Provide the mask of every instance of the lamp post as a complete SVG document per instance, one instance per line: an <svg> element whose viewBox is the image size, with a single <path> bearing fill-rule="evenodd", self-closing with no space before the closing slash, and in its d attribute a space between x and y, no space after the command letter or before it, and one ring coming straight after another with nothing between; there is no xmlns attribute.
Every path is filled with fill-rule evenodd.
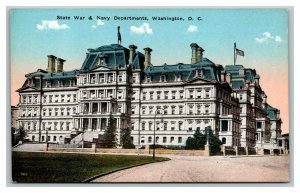
<svg viewBox="0 0 300 193"><path fill-rule="evenodd" d="M156 117L157 113L161 110L160 109L156 109L154 117L154 132L153 147L153 160L155 160L155 144L156 140L155 137L156 123ZM163 120L162 118L161 120Z"/></svg>

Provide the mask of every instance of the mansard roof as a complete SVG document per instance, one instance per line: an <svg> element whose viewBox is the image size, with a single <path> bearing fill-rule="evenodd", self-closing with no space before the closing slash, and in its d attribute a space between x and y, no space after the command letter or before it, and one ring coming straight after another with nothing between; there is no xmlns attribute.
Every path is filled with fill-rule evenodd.
<svg viewBox="0 0 300 193"><path fill-rule="evenodd" d="M174 75L180 75L182 79L182 80L187 81L192 80L194 77L195 79L196 71L202 69L203 71L203 76L206 80L215 81L219 81L219 74L221 70L222 66L217 65L213 63L213 62L206 58L202 58L204 59L200 62L195 64L185 64L181 63L170 65L165 64L158 66L151 66L147 67L144 71L146 76L151 76L153 81L159 81L161 75L166 75L166 80L169 81L174 81Z"/></svg>
<svg viewBox="0 0 300 193"><path fill-rule="evenodd" d="M267 106L267 110L268 116L270 119L279 119L277 117L277 113L281 112L280 111L280 110L276 108L271 106L271 105L268 104Z"/></svg>
<svg viewBox="0 0 300 193"><path fill-rule="evenodd" d="M76 76L79 72L79 70L66 71L62 72L50 72L43 70L40 69L35 72L24 75L28 78L34 78L42 76L44 80L45 79L71 79L76 77Z"/></svg>
<svg viewBox="0 0 300 193"><path fill-rule="evenodd" d="M110 68L114 69L119 68L125 68L125 70L128 66L129 50L121 45L117 44L112 44L110 45L106 45L99 47L95 49L88 49L88 52L84 61L81 68L82 71L86 71L91 69L98 65L99 61L99 58L105 58L105 63L103 64ZM135 68L143 69L142 68L143 63L144 59L144 55L142 53L138 52L137 52L133 61Z"/></svg>
<svg viewBox="0 0 300 193"><path fill-rule="evenodd" d="M255 79L255 77L259 74L256 74L256 70L254 69L246 68L245 69L243 65L226 65L224 70L225 70L226 74L228 71L231 75L232 81L232 86L234 89L238 89L245 86L245 81L247 80L251 83L253 83ZM244 70L244 74L240 74L240 70Z"/></svg>

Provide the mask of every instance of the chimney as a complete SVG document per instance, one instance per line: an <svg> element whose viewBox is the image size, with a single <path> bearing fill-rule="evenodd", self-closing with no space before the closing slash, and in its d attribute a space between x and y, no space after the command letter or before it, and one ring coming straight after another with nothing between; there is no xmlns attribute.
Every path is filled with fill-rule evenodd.
<svg viewBox="0 0 300 193"><path fill-rule="evenodd" d="M226 81L230 86L231 82L231 75L232 74L228 73L226 75Z"/></svg>
<svg viewBox="0 0 300 193"><path fill-rule="evenodd" d="M192 50L192 53L191 64L196 64L197 62L197 48L199 48L198 44L194 43L193 42L190 46Z"/></svg>
<svg viewBox="0 0 300 193"><path fill-rule="evenodd" d="M133 45L130 45L129 48L130 52L129 53L129 64L132 64L134 57L136 53L137 46Z"/></svg>
<svg viewBox="0 0 300 193"><path fill-rule="evenodd" d="M259 85L259 81L260 77L258 74L255 76L255 84L258 85Z"/></svg>
<svg viewBox="0 0 300 193"><path fill-rule="evenodd" d="M148 47L146 48L144 48L145 53L144 56L145 54L144 68L148 68L146 67L151 66L151 53L152 49Z"/></svg>
<svg viewBox="0 0 300 193"><path fill-rule="evenodd" d="M56 58L57 64L57 72L63 72L63 67L64 63L66 60L60 58Z"/></svg>
<svg viewBox="0 0 300 193"><path fill-rule="evenodd" d="M197 57L196 55L197 59L197 63L202 61L203 56L203 52L205 51L203 48L199 47L197 49Z"/></svg>
<svg viewBox="0 0 300 193"><path fill-rule="evenodd" d="M225 82L225 71L221 71L221 82Z"/></svg>
<svg viewBox="0 0 300 193"><path fill-rule="evenodd" d="M56 57L52 55L48 55L47 58L48 56L48 66L47 71L50 72L55 72L55 61Z"/></svg>

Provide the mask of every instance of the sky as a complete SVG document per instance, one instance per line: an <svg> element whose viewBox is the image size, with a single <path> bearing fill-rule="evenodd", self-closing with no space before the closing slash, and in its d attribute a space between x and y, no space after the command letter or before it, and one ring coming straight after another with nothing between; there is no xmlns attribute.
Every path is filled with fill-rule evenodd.
<svg viewBox="0 0 300 193"><path fill-rule="evenodd" d="M260 77L261 86L268 96L268 103L281 111L283 133L289 132L288 97L288 14L286 9L219 9L215 8L205 9L164 9L160 8L154 9L121 9L10 9L10 40L11 84L11 105L18 105L18 94L14 91L22 86L25 79L24 74L47 68L47 55L51 54L66 59L64 70L71 70L80 68L85 58L88 48L96 48L104 45L117 43L117 26L120 26L122 37L122 44L125 48L134 43L138 47L138 51L143 52L143 48L148 47L153 49L151 58L153 65L184 63L191 63L191 51L190 44L195 42L205 50L204 56L217 64L226 65L233 65L233 46L236 41L237 48L244 51L245 57L238 56L237 63L247 68L255 68ZM147 17L148 20L141 21L135 20L128 21L114 20L114 16L121 17ZM179 21L154 21L151 17L178 17L184 19ZM74 16L86 17L82 20L75 20ZM58 16L70 17L70 19L57 19ZM97 16L104 17L97 21Z"/></svg>

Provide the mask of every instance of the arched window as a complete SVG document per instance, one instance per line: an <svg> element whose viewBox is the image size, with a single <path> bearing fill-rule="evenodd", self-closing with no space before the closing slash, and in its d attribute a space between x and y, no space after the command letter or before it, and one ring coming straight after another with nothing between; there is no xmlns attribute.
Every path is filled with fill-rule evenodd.
<svg viewBox="0 0 300 193"><path fill-rule="evenodd" d="M226 138L224 136L222 139L222 143L225 144L226 144Z"/></svg>

